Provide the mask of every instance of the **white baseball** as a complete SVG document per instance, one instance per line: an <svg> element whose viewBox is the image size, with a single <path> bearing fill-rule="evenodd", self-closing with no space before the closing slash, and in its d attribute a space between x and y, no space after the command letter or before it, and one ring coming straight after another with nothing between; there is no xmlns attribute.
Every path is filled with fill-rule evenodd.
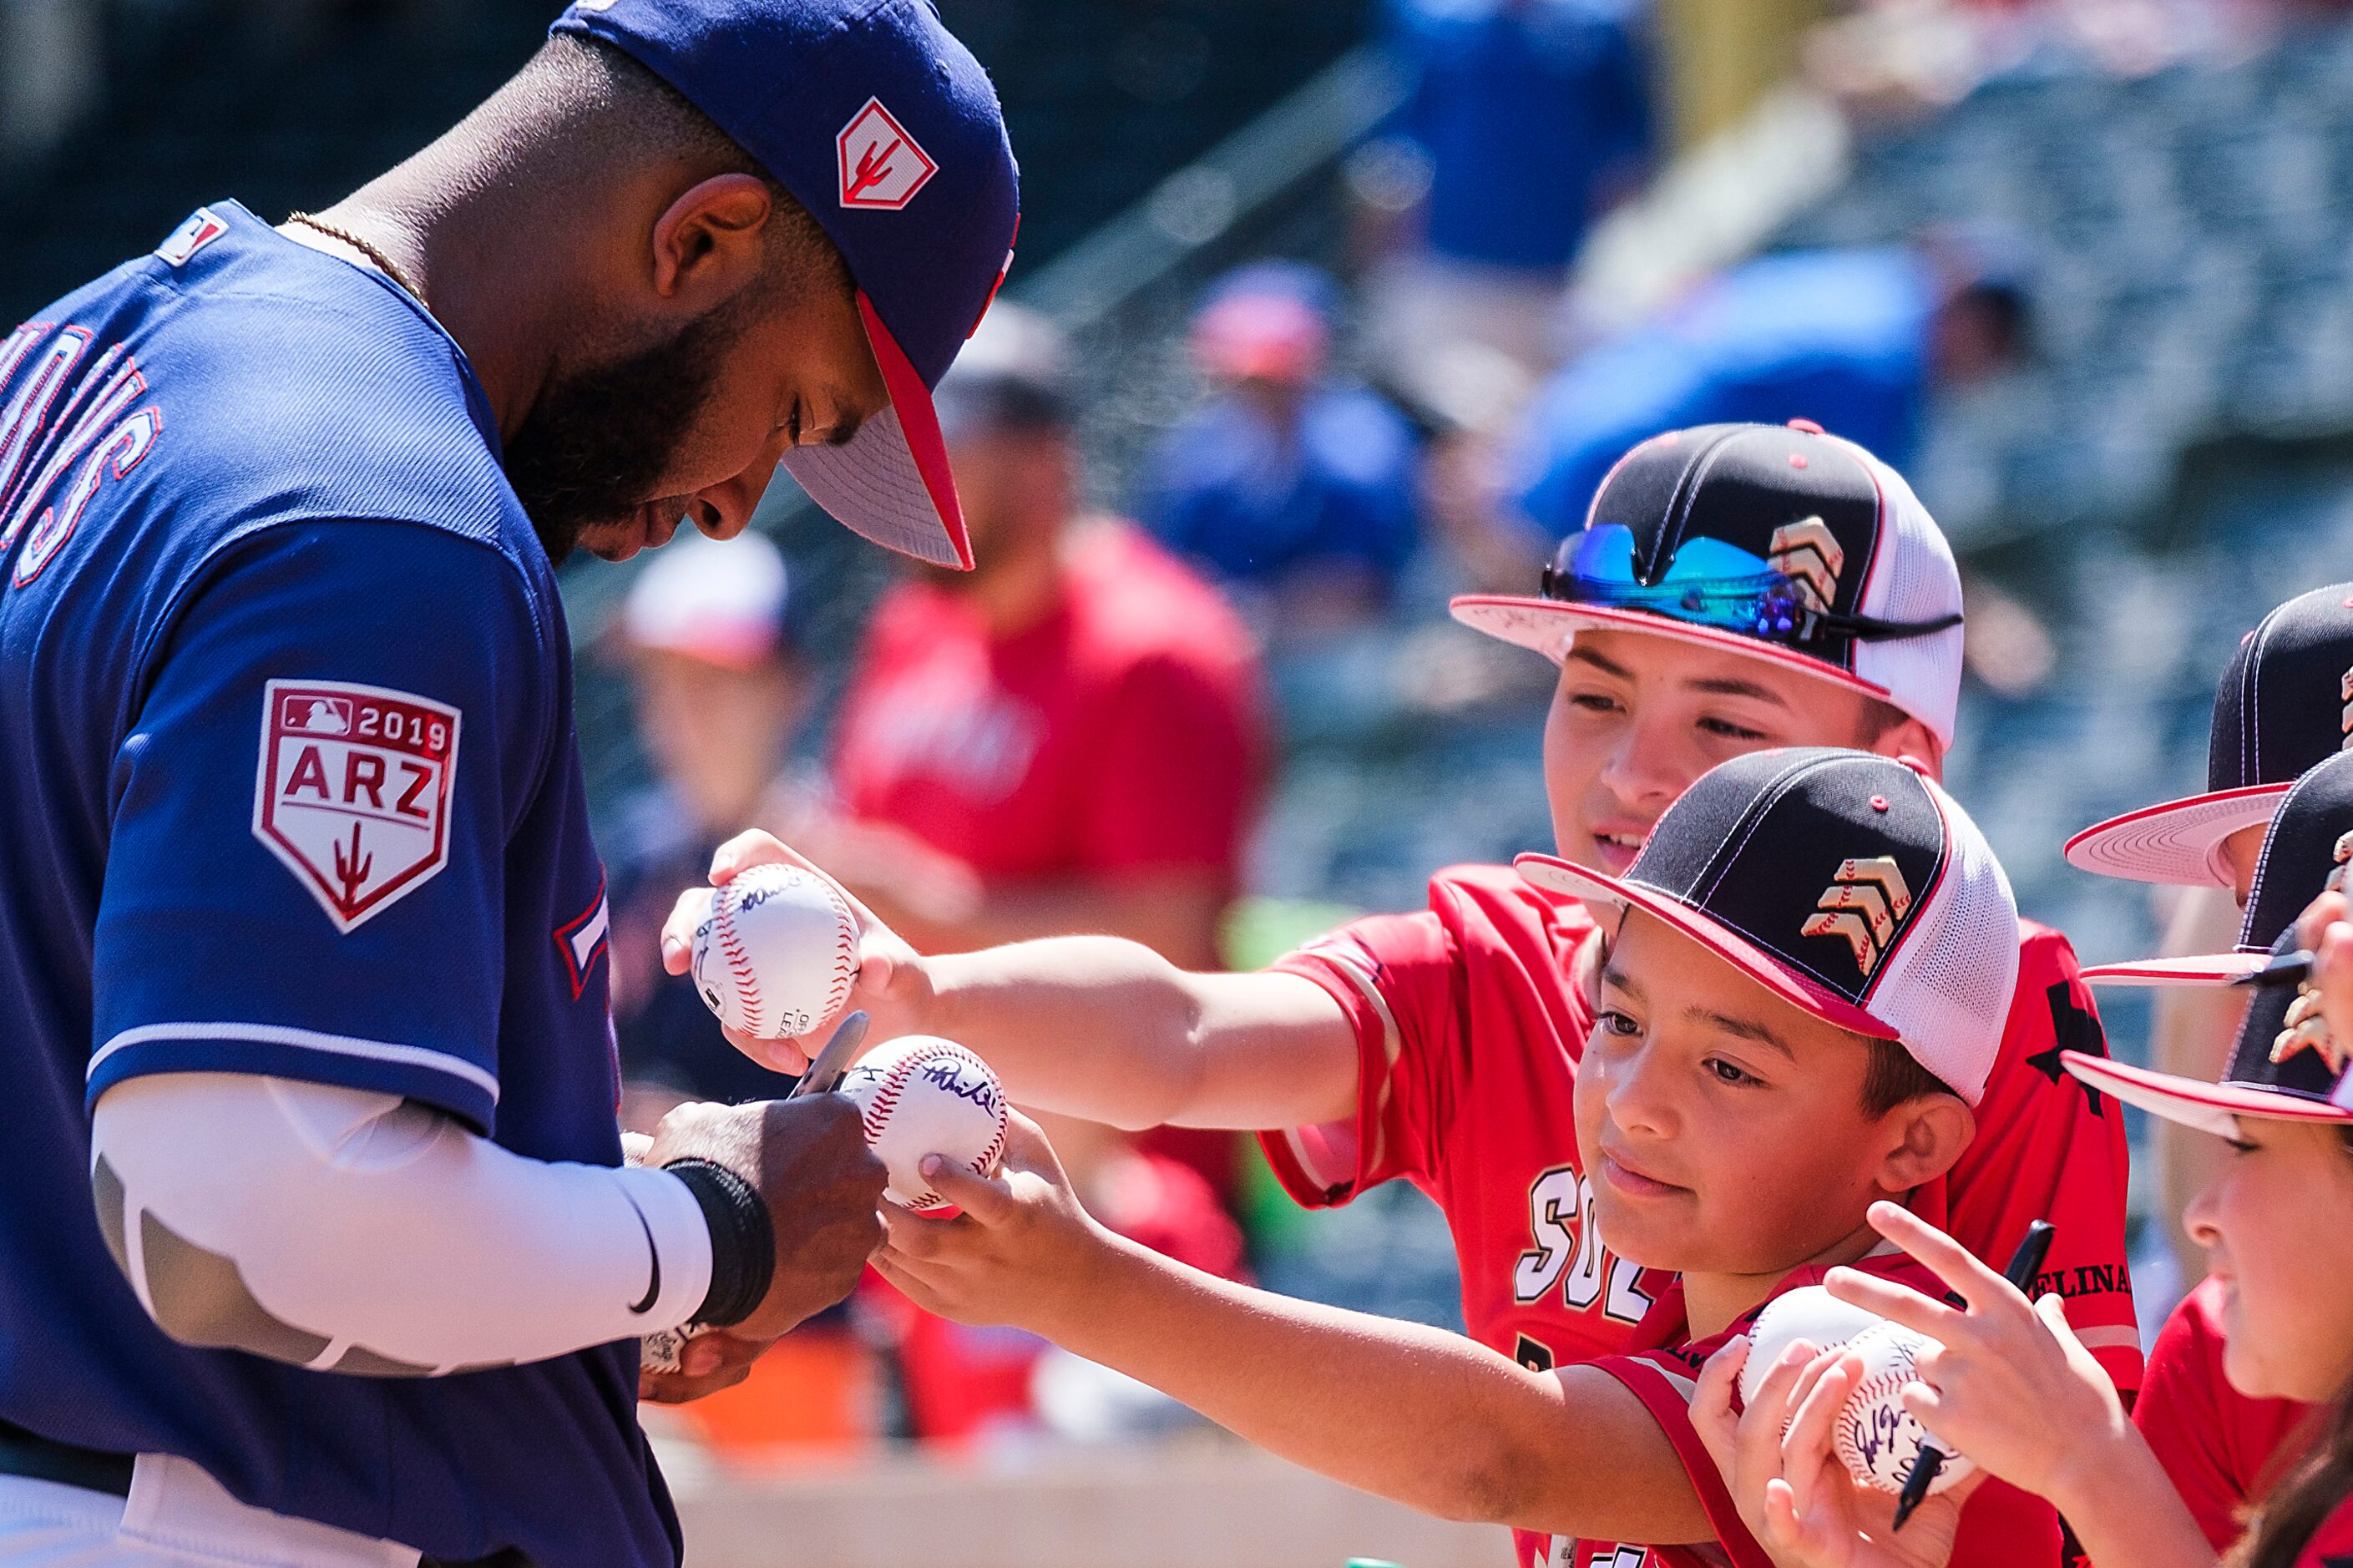
<svg viewBox="0 0 2353 1568"><path fill-rule="evenodd" d="M1864 1309L1839 1300L1820 1285L1795 1289L1771 1300L1761 1310L1749 1332L1750 1348L1737 1382L1744 1405L1754 1398L1757 1388L1788 1344L1802 1337L1819 1352L1845 1344L1865 1331L1884 1324L1886 1321Z"/></svg>
<svg viewBox="0 0 2353 1568"><path fill-rule="evenodd" d="M1936 1342L1900 1324L1884 1321L1852 1339L1848 1348L1863 1361L1863 1376L1838 1416L1833 1436L1834 1450L1856 1482L1892 1495L1899 1492L1928 1433L1901 1402L1902 1388L1914 1378L1916 1358ZM1929 1486L1930 1496L1944 1491L1969 1475L1976 1467L1967 1458L1946 1449L1945 1463Z"/></svg>
<svg viewBox="0 0 2353 1568"><path fill-rule="evenodd" d="M708 912L693 931L691 972L697 991L723 1025L739 1033L767 1040L810 1035L840 1010L848 999L860 963L857 921L843 893L827 878L798 868L765 864L746 869L714 892Z"/></svg>
<svg viewBox="0 0 2353 1568"><path fill-rule="evenodd" d="M976 1174L989 1174L1003 1153L1006 1133L1006 1106L1000 1085L987 1063L961 1045L934 1037L909 1036L879 1046L847 1072L839 1088L863 1110L865 1140L887 1169L886 1198L916 1213L952 1216L955 1207L930 1187L919 1170L922 1160L934 1154L960 1163Z"/></svg>

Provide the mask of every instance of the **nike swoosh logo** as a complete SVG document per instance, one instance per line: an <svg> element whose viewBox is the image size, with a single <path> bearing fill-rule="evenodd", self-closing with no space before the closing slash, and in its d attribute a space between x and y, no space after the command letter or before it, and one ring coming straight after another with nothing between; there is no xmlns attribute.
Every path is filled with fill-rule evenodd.
<svg viewBox="0 0 2353 1568"><path fill-rule="evenodd" d="M629 1200L647 1239L650 1261L650 1279L647 1292L641 1300L628 1308L632 1314L642 1315L649 1311L659 1297L661 1279L659 1256L649 1224L632 1196Z"/></svg>

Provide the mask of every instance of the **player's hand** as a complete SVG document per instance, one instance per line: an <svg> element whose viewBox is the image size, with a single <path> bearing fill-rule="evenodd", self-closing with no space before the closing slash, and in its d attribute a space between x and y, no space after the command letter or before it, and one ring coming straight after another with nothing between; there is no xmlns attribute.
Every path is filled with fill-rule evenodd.
<svg viewBox="0 0 2353 1568"><path fill-rule="evenodd" d="M1900 1532L1892 1530L1895 1498L1855 1483L1831 1447L1837 1416L1861 1375L1862 1362L1842 1347L1819 1355L1806 1341L1793 1342L1767 1373L1745 1412L1735 1414L1733 1399L1750 1343L1745 1336L1729 1342L1704 1366L1690 1406L1694 1428L1715 1459L1746 1528L1780 1568L1942 1568L1951 1556L1962 1503L1983 1478L1976 1476L1923 1503Z"/></svg>
<svg viewBox="0 0 2353 1568"><path fill-rule="evenodd" d="M689 1157L709 1160L739 1173L761 1194L768 1208L775 1238L775 1272L771 1288L752 1315L730 1328L734 1338L757 1342L772 1342L808 1317L848 1296L883 1237L878 1210L886 1179L885 1169L866 1145L858 1107L839 1094L822 1094L788 1101L763 1101L737 1106L694 1103L675 1108L659 1125L645 1161L653 1166Z"/></svg>
<svg viewBox="0 0 2353 1568"><path fill-rule="evenodd" d="M1025 1116L1008 1114L1007 1150L997 1175L983 1178L934 1155L924 1163L923 1174L940 1194L964 1211L952 1220L928 1219L894 1207L884 1216L890 1240L874 1260L875 1269L926 1310L968 1324L1016 1326L1051 1335L1058 1316L1087 1295L1086 1279L1110 1237L1081 1205L1042 1131Z"/></svg>
<svg viewBox="0 0 2353 1568"><path fill-rule="evenodd" d="M722 1027L726 1038L750 1058L780 1072L799 1075L839 1016L855 1008L870 1013L870 1039L877 1043L925 1031L923 1016L931 998L930 984L917 952L845 889L842 892L858 922L860 961L858 975L841 1012L821 1021L811 1036L769 1041ZM794 866L825 877L827 872L767 832L753 828L731 838L715 852L710 873L712 887L722 887L751 867L771 864ZM712 889L691 888L681 893L660 934L662 963L669 974L683 974L691 963L694 929L709 912Z"/></svg>
<svg viewBox="0 0 2353 1568"><path fill-rule="evenodd" d="M2057 1295L2033 1302L1952 1238L1893 1202L1879 1202L1869 1211L1873 1226L1935 1272L1967 1305L1958 1309L1895 1282L1841 1268L1831 1270L1824 1281L1831 1294L1921 1332L1937 1342L1920 1355L1902 1397L1906 1409L1936 1436L1993 1475L2052 1500L2064 1512L2102 1487L2120 1454L2139 1441L2108 1376L2069 1326Z"/></svg>
<svg viewBox="0 0 2353 1568"><path fill-rule="evenodd" d="M740 1383L748 1376L752 1364L774 1344L775 1339L745 1339L727 1330L705 1330L687 1338L680 1351L681 1368L673 1373L640 1369L639 1397L662 1405L695 1401Z"/></svg>

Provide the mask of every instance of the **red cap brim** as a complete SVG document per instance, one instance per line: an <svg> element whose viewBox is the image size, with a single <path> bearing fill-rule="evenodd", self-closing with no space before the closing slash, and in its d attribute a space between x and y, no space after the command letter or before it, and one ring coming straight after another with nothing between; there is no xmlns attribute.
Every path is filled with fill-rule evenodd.
<svg viewBox="0 0 2353 1568"><path fill-rule="evenodd" d="M2269 823L2294 783L2290 782L2201 794L2136 810L2089 826L2066 841L2064 858L2077 868L2103 876L2168 885L2233 887L2233 879L2220 853L2224 840L2238 831Z"/></svg>
<svg viewBox="0 0 2353 1568"><path fill-rule="evenodd" d="M2066 1070L2088 1086L2166 1120L2226 1137L2236 1136L2235 1117L2297 1121L2353 1122L2353 1110L2298 1095L2251 1086L2211 1083L2068 1050L2060 1057Z"/></svg>
<svg viewBox="0 0 2353 1568"><path fill-rule="evenodd" d="M817 502L846 527L892 550L937 565L971 569L974 561L931 393L861 289L856 297L869 342L891 400L890 408L867 419L844 445L797 447L786 453L782 463Z"/></svg>
<svg viewBox="0 0 2353 1568"><path fill-rule="evenodd" d="M2123 986L2154 987L2222 984L2263 968L2271 961L2269 952L2232 952L2137 960L2084 968L2079 977L2090 984Z"/></svg>
<svg viewBox="0 0 2353 1568"><path fill-rule="evenodd" d="M1899 1031L1857 1005L1777 960L1771 953L1702 912L1641 884L1614 878L1551 856L1525 853L1514 858L1514 868L1523 879L1543 889L1618 908L1632 906L1658 919L1729 963L1804 1012L1852 1033L1890 1041L1900 1039Z"/></svg>
<svg viewBox="0 0 2353 1568"><path fill-rule="evenodd" d="M1825 660L1770 642L1649 612L1513 595L1477 595L1456 596L1449 602L1453 619L1474 629L1544 654L1556 664L1562 661L1574 633L1581 629L1617 630L1661 636L1760 660L1893 704L1890 690Z"/></svg>

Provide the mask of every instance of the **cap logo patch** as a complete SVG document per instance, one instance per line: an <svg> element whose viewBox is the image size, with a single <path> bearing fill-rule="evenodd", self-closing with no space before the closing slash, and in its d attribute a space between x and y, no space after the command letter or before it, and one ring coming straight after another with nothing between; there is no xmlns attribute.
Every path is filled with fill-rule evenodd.
<svg viewBox="0 0 2353 1568"><path fill-rule="evenodd" d="M1813 610L1827 612L1834 600L1844 559L1843 549L1822 519L1817 516L1777 527L1768 544L1768 564L1791 580L1802 603Z"/></svg>
<svg viewBox="0 0 2353 1568"><path fill-rule="evenodd" d="M937 166L876 98L871 98L838 134L838 150L840 205L846 208L902 210L937 171Z"/></svg>
<svg viewBox="0 0 2353 1568"><path fill-rule="evenodd" d="M2332 1073L2342 1074L2348 1054L2335 1037L2320 1010L2320 998L2307 982L2299 984L2297 994L2290 1004L2284 1021L2285 1026L2275 1037L2268 1056L2272 1064L2283 1063L2303 1049L2314 1049Z"/></svg>
<svg viewBox="0 0 2353 1568"><path fill-rule="evenodd" d="M2353 751L2353 669L2348 669L2340 679L2340 700L2343 704L2340 716L2340 731L2344 738L2340 742L2340 751Z"/></svg>
<svg viewBox="0 0 2353 1568"><path fill-rule="evenodd" d="M437 875L447 861L449 805L460 723L459 710L410 693L345 682L269 680L265 690L252 832L313 895L339 931L348 933Z"/></svg>
<svg viewBox="0 0 2353 1568"><path fill-rule="evenodd" d="M1892 857L1844 860L1818 901L1819 912L1808 918L1799 933L1806 937L1841 936L1850 943L1858 970L1868 980L1874 973L1913 901L1905 879Z"/></svg>

